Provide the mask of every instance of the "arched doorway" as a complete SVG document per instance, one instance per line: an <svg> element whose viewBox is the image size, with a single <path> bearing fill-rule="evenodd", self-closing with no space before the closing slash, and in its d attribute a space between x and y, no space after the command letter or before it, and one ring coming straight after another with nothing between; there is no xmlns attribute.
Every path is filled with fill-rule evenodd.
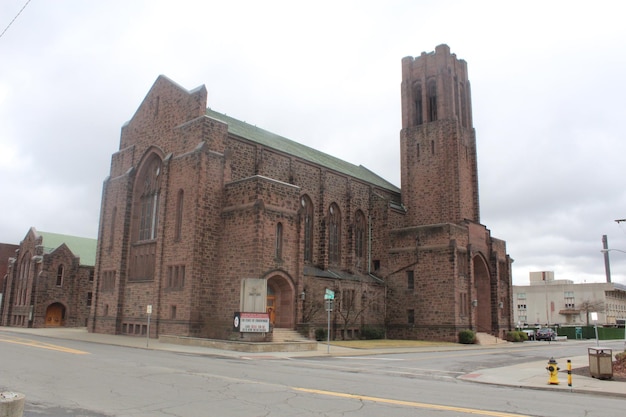
<svg viewBox="0 0 626 417"><path fill-rule="evenodd" d="M46 311L45 326L48 327L57 327L65 325L65 307L60 303L54 303L47 307Z"/></svg>
<svg viewBox="0 0 626 417"><path fill-rule="evenodd" d="M270 317L270 321L273 326L277 328L286 328L293 329L295 325L294 294L294 290L289 279L279 275L274 275L268 279L267 286L267 311Z"/></svg>
<svg viewBox="0 0 626 417"><path fill-rule="evenodd" d="M473 258L473 272L475 285L477 305L476 306L476 327L478 332L491 333L492 329L491 304L491 283L489 269L483 257L478 255Z"/></svg>

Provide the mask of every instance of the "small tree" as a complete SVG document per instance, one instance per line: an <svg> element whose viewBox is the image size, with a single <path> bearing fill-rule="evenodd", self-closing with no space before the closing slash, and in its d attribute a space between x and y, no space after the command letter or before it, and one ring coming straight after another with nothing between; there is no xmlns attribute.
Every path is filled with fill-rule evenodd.
<svg viewBox="0 0 626 417"><path fill-rule="evenodd" d="M605 310L604 301L597 301L583 300L578 306L581 311L585 312L586 320L586 325L589 326L590 316L590 312L604 312Z"/></svg>
<svg viewBox="0 0 626 417"><path fill-rule="evenodd" d="M359 306L357 306L356 299L356 289L345 289L341 291L339 302L337 308L337 315L341 318L343 330L345 335L348 328L351 325L355 324L357 319L360 317L364 310L363 303Z"/></svg>
<svg viewBox="0 0 626 417"><path fill-rule="evenodd" d="M338 296L340 296L335 302L337 316L340 318L342 327L345 335L350 326L354 326L361 317L364 316L368 309L378 302L378 292L370 293L361 292L360 302L357 298L357 291L354 289L343 289Z"/></svg>
<svg viewBox="0 0 626 417"><path fill-rule="evenodd" d="M385 338L387 338L387 330L393 325L398 322L403 318L400 312L403 311L404 305L400 302L401 298L398 293L400 292L394 287L390 285L386 284L385 291L385 311L384 318Z"/></svg>
<svg viewBox="0 0 626 417"><path fill-rule="evenodd" d="M302 323L307 324L315 320L315 319L319 312L324 309L324 302L317 300L305 300L303 304Z"/></svg>

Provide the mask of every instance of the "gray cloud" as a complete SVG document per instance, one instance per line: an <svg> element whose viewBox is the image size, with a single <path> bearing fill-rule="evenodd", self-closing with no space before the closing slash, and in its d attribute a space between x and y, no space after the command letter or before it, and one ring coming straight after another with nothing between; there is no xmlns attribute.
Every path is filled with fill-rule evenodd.
<svg viewBox="0 0 626 417"><path fill-rule="evenodd" d="M626 7L617 2L597 1L591 9L585 1L526 2L522 6L494 1L474 2L453 1L319 2L304 5L294 2L239 2L211 4L200 1L111 1L101 4L67 0L60 2L31 2L0 41L0 185L4 195L0 202L0 242L18 243L32 225L40 230L96 237L102 182L108 174L111 154L118 149L120 127L131 117L157 76L163 73L189 90L205 83L209 93L209 107L373 170L399 186L400 62L402 57L432 51L439 43L447 43L458 57L467 60L472 87L474 124L477 131L482 222L499 238L505 239L514 262L514 282L525 283L531 270L556 270L556 278L590 282L605 279L600 237L607 233L611 247L626 249L626 230L613 220L626 217L626 192L623 187L625 143L620 125L626 111L623 55L626 31L620 19ZM626 283L626 254L610 253L614 280ZM4 26L23 7L21 2L0 3L0 26Z"/></svg>

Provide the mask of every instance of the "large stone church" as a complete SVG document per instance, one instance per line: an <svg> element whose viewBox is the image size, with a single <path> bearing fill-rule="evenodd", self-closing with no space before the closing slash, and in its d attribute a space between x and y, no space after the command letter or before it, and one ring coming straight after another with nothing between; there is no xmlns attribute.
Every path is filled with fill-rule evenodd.
<svg viewBox="0 0 626 417"><path fill-rule="evenodd" d="M451 54L448 45L439 45L436 51L402 59L400 157L401 189L368 170L208 108L205 86L188 91L162 75L157 79L131 120L122 127L119 149L112 157L110 175L104 180L92 308L88 327L91 332L155 336L170 335L220 339L267 340L273 328L296 329L312 338L319 329L330 328L330 338L358 338L383 333L387 338L455 340L464 328L501 336L512 327L511 264L504 241L492 237L490 230L480 223L476 143L466 62ZM269 333L238 332L233 319L240 312L260 313L270 321ZM326 310L332 298L332 313Z"/></svg>

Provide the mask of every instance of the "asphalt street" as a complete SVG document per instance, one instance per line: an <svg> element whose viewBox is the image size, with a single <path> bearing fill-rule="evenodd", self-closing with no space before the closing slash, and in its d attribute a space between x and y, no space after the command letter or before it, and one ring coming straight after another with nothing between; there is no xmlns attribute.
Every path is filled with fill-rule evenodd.
<svg viewBox="0 0 626 417"><path fill-rule="evenodd" d="M587 358L581 355L592 342L583 342L508 344L487 347L458 345L407 349L350 349L321 345L313 352L268 352L255 354L167 344L126 336L93 335L79 329L53 332L49 329L26 329L0 328L0 365L3 375L0 388L24 391L27 398L26 417L175 416L213 415L230 416L290 416L295 415L330 416L354 413L365 416L416 415L459 416L464 415L580 417L623 415L625 383L575 377L573 387L568 387L563 360L560 386L547 385L546 356L555 354L559 361L568 356L585 366ZM623 341L611 342L615 349L623 348Z"/></svg>

